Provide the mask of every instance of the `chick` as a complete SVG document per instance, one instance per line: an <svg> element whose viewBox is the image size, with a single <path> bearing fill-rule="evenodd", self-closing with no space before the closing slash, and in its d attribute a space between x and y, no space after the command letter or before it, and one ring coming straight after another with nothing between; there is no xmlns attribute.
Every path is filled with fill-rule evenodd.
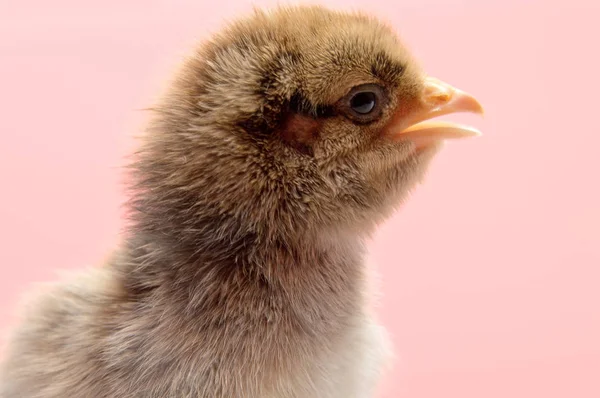
<svg viewBox="0 0 600 398"><path fill-rule="evenodd" d="M114 256L103 265L56 284L33 303L10 341L10 350L0 373L0 398L196 397L209 398L371 398L389 352L385 334L369 312L364 261L366 239L418 182L444 139L478 135L477 129L426 120L456 111L481 112L481 105L471 96L424 74L390 27L368 15L338 12L315 6L297 6L257 12L226 27L187 59L159 106L131 166L132 183L127 234Z"/></svg>

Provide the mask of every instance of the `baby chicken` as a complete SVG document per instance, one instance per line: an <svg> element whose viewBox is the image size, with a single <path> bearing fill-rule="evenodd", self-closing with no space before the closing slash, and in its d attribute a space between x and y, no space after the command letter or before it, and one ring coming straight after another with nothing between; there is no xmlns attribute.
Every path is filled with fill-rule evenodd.
<svg viewBox="0 0 600 398"><path fill-rule="evenodd" d="M196 397L211 398L371 398L388 354L385 333L369 313L365 283L365 240L418 182L444 139L478 135L476 129L427 119L454 112L482 112L474 97L425 75L390 27L369 16L333 11L317 6L297 6L257 12L224 28L187 60L159 105L132 165L130 221L124 242L107 263L54 286L35 301L14 333L0 376L0 398Z"/></svg>

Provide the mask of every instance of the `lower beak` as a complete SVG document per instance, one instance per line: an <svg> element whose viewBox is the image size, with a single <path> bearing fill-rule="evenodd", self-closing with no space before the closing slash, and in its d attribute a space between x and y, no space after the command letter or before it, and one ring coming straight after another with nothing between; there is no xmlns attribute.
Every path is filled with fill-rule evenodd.
<svg viewBox="0 0 600 398"><path fill-rule="evenodd" d="M397 139L406 139L414 142L418 149L441 140L471 137L481 135L480 131L472 127L449 122L435 121L430 121L430 119L440 116L454 113L465 112L483 114L483 109L481 105L474 97L439 80L432 78L427 78L419 102L408 115L404 114L393 128L393 136Z"/></svg>

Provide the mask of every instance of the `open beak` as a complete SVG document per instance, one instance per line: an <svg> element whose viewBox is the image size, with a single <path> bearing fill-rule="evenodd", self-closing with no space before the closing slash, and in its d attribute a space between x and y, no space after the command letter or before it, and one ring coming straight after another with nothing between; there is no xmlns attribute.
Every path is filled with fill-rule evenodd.
<svg viewBox="0 0 600 398"><path fill-rule="evenodd" d="M482 135L480 131L472 127L449 122L431 121L430 119L444 115L461 112L467 112L479 114L483 114L483 109L481 105L474 97L443 82L434 78L426 78L424 88L419 102L409 113L402 116L397 124L393 126L393 135L395 139L405 139L413 141L419 149L441 140L471 137Z"/></svg>

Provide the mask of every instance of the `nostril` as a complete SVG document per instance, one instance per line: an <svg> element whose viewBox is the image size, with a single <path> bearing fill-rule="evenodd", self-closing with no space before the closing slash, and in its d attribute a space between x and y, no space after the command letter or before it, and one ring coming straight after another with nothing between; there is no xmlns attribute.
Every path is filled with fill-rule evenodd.
<svg viewBox="0 0 600 398"><path fill-rule="evenodd" d="M441 105L446 103L450 101L454 90L446 84L436 79L432 78L427 78L424 90L424 95L426 102L430 103L434 105Z"/></svg>
<svg viewBox="0 0 600 398"><path fill-rule="evenodd" d="M434 102L440 104L445 103L450 101L451 97L451 93L446 91L440 91L442 92L437 92L430 95L429 97L429 101Z"/></svg>

